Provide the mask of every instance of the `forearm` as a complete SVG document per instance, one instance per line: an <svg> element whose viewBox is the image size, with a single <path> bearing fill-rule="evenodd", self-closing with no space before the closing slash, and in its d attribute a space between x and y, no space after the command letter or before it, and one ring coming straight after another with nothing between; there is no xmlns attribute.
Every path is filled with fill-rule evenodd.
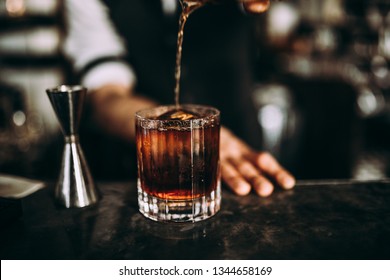
<svg viewBox="0 0 390 280"><path fill-rule="evenodd" d="M135 113L142 109L156 105L156 103L149 99L131 94L131 89L117 85L107 85L90 93L90 98L94 113L94 118L104 130L112 134L127 140L134 141L135 137Z"/></svg>

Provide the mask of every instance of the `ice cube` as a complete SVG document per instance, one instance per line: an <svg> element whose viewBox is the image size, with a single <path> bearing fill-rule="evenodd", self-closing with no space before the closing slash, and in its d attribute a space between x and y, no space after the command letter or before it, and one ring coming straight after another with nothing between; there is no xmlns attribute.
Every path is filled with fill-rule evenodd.
<svg viewBox="0 0 390 280"><path fill-rule="evenodd" d="M156 118L156 119L161 120L189 120L198 118L202 117L200 115L194 112L180 108L181 109L173 109L168 111L157 117Z"/></svg>

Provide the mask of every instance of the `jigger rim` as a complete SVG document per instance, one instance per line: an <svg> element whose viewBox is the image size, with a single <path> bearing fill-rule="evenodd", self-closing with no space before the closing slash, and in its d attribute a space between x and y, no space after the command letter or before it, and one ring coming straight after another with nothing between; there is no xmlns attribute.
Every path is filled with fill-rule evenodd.
<svg viewBox="0 0 390 280"><path fill-rule="evenodd" d="M52 88L48 88L46 91L49 93L66 93L73 92L86 91L87 89L87 88L81 85L71 85L63 84L65 85L60 85Z"/></svg>

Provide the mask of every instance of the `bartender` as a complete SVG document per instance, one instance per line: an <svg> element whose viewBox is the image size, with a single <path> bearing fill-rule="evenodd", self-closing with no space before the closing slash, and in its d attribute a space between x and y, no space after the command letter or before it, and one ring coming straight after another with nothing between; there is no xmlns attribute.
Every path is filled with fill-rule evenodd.
<svg viewBox="0 0 390 280"><path fill-rule="evenodd" d="M178 19L180 8L178 0L107 0L103 2L96 0L64 0L65 7L67 34L64 44L64 52L73 64L75 71L79 74L82 84L90 90L90 98L96 119L106 131L130 141L135 140L135 124L134 115L136 111L159 104L173 104L174 74L178 25ZM184 37L180 102L205 104L220 108L223 126L221 130L220 157L222 179L233 192L239 195L247 195L252 189L260 196L269 196L276 186L291 190L295 183L294 177L287 171L268 153L255 151L247 143L256 148L256 121L249 95L251 86L252 68L250 17L246 16L234 1L221 5L209 5L196 11L190 16L185 28Z"/></svg>

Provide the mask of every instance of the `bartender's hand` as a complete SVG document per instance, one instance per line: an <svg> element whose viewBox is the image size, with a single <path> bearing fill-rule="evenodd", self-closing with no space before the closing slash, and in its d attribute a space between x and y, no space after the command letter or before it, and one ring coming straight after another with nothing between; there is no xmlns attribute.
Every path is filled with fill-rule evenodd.
<svg viewBox="0 0 390 280"><path fill-rule="evenodd" d="M265 152L257 152L253 150L226 128L221 127L220 155L222 180L231 188L233 192L239 195L247 195L252 189L260 196L265 197L270 195L274 189L274 184L285 189L290 189L294 187L295 183L295 178L279 164L273 156Z"/></svg>
<svg viewBox="0 0 390 280"><path fill-rule="evenodd" d="M293 187L295 183L294 177L281 167L279 163L268 153L259 153L254 151L246 144L239 139L227 129L222 126L221 131L220 154L222 179L237 195L245 195L249 193L253 187L255 192L261 196L269 196L274 189L273 182L285 189L289 189ZM89 94L95 111L97 120L107 131L126 139L134 141L135 137L135 123L134 116L136 111L148 107L156 105L154 102L143 97L132 94L131 89L117 85L107 85Z"/></svg>

